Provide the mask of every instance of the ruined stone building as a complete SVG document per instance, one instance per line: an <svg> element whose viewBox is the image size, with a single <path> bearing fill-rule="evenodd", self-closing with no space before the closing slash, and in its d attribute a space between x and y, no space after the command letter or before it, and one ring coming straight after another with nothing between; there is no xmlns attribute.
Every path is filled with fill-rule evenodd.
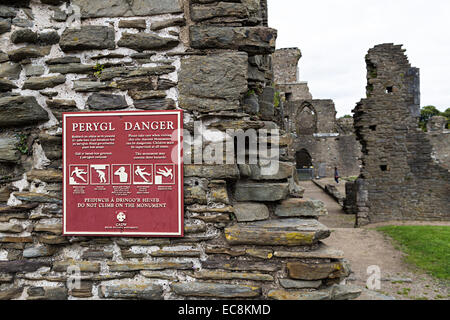
<svg viewBox="0 0 450 320"><path fill-rule="evenodd" d="M261 139L280 148L279 170L268 173L260 155L257 164L184 164L184 238L80 237L62 235L62 112L126 110L184 110L184 129L193 134L196 121L201 121L204 141L199 145L201 153L227 135L227 129L277 129L271 56L274 51L277 31L267 26L267 4L265 0L219 1L189 0L119 0L103 1L81 0L22 0L0 2L0 299L190 299L194 298L251 299L350 299L361 293L342 284L350 272L342 252L327 247L320 241L330 236L330 230L317 220L327 212L320 203L304 199L295 174L294 158L287 152L292 148L290 134L282 132ZM295 102L299 107L309 102L307 109L316 112L306 128L298 127L300 134L338 134L337 129L326 121L334 117L332 101L316 101L307 97ZM78 268L82 277L80 287L67 288L68 272L73 265ZM331 148L339 148L338 136L317 139L331 140ZM69 10L74 4L80 9L81 21ZM186 154L193 146L186 140ZM340 157L326 165L335 166ZM245 144L241 149L251 152Z"/></svg>
<svg viewBox="0 0 450 320"><path fill-rule="evenodd" d="M432 152L432 156L433 160L446 169L450 171L450 130L446 129L447 121L446 117L439 116L435 116L430 119L427 125L427 136L431 143L433 148Z"/></svg>
<svg viewBox="0 0 450 320"><path fill-rule="evenodd" d="M277 49L273 55L274 73L274 78L277 90L283 93L285 100L283 107L283 120L286 131L295 135L293 147L293 156L295 156L298 169L314 167L314 176L329 177L334 177L334 168L338 167L341 177L359 176L360 165L359 161L360 153L360 146L353 132L352 119L345 118L337 119L334 101L325 99L313 99L306 82L299 81L298 63L302 52L297 48Z"/></svg>
<svg viewBox="0 0 450 320"><path fill-rule="evenodd" d="M356 134L362 146L362 168L360 177L355 184L354 200L357 217L357 225L393 220L450 220L450 172L434 160L430 138L434 133L426 134L418 127L420 111L420 82L419 69L412 67L401 45L383 44L370 49L366 57L367 69L367 97L358 103L354 111L354 125Z"/></svg>

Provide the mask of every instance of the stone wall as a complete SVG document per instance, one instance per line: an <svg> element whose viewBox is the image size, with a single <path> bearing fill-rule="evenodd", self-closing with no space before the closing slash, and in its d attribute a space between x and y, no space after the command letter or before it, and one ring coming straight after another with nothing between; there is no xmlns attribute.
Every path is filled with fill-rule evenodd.
<svg viewBox="0 0 450 320"><path fill-rule="evenodd" d="M418 126L418 120L420 105L419 70L411 66L401 46L390 44L382 44L371 49L366 57L367 67L367 98L358 103L354 111L354 125L357 136L362 146L362 168L360 177L356 183L357 224L361 225L390 220L450 220L450 214L448 210L450 174L448 170L437 164L432 157L432 146L428 137Z"/></svg>
<svg viewBox="0 0 450 320"><path fill-rule="evenodd" d="M205 151L227 135L226 129L276 129L271 55L274 51L277 32L267 27L267 1L139 0L14 1L15 6L0 5L0 274L0 299L174 299L219 298L274 299L349 299L359 295L359 291L340 285L350 272L341 252L326 247L320 240L327 238L331 232L316 219L326 213L322 203L301 198L302 190L297 183L293 160L287 151L293 139L282 131L279 136L259 137L280 149L279 171L267 172L261 157L258 164L184 164L185 238L62 237L62 137L61 118L63 112L99 110L162 110L175 108L184 110L184 126L192 134L196 121L202 121L203 142L201 150ZM81 8L81 26L70 12L70 4ZM74 279L82 280L80 286L67 286Z"/></svg>

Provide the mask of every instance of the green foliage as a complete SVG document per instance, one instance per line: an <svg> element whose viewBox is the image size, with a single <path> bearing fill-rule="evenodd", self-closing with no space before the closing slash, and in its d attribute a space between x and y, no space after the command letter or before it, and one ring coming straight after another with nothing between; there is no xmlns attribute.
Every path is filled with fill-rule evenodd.
<svg viewBox="0 0 450 320"><path fill-rule="evenodd" d="M345 115L341 118L347 119L345 118L353 118L353 116L351 115Z"/></svg>
<svg viewBox="0 0 450 320"><path fill-rule="evenodd" d="M93 67L94 71L94 76L98 78L99 78L102 73L104 70L105 66L101 64L98 63Z"/></svg>
<svg viewBox="0 0 450 320"><path fill-rule="evenodd" d="M436 107L429 105L431 106L426 106L421 109L421 112L419 124L420 128L425 132L427 132L427 126L428 122L432 117L441 115L441 113Z"/></svg>
<svg viewBox="0 0 450 320"><path fill-rule="evenodd" d="M19 141L16 146L17 150L21 152L23 154L27 154L29 150L28 143L28 135L24 134L17 134L16 136L18 137Z"/></svg>
<svg viewBox="0 0 450 320"><path fill-rule="evenodd" d="M281 102L281 95L279 91L276 91L274 97L274 107L277 108L280 106Z"/></svg>
<svg viewBox="0 0 450 320"><path fill-rule="evenodd" d="M434 277L445 280L450 280L450 227L446 226L385 226L376 229L391 237L398 244L399 248L407 254L406 261L429 273Z"/></svg>

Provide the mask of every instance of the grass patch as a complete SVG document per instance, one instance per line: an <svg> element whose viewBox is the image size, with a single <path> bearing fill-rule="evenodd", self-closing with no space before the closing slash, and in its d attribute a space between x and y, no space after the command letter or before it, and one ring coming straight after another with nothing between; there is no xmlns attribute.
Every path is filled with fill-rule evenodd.
<svg viewBox="0 0 450 320"><path fill-rule="evenodd" d="M450 280L450 227L444 226L388 226L376 228L382 232L394 239L399 249L407 254L406 262L414 265L439 279Z"/></svg>

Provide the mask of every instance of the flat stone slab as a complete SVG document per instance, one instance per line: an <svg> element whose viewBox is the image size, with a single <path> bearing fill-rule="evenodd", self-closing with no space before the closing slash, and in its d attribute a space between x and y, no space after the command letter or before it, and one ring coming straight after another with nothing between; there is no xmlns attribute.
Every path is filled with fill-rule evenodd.
<svg viewBox="0 0 450 320"><path fill-rule="evenodd" d="M239 223L240 222L249 222L265 220L269 218L269 211L267 206L263 204L257 203L237 203L233 205L234 209L234 213Z"/></svg>
<svg viewBox="0 0 450 320"><path fill-rule="evenodd" d="M120 0L98 1L86 0L73 0L72 3L80 7L82 18L117 17L140 16L147 16L172 13L182 13L183 11L178 0L136 0L134 1Z"/></svg>
<svg viewBox="0 0 450 320"><path fill-rule="evenodd" d="M331 300L331 295L329 291L315 291L311 292L301 291L296 291L276 290L270 290L267 296L271 299L284 301L285 300L289 301L300 300Z"/></svg>
<svg viewBox="0 0 450 320"><path fill-rule="evenodd" d="M323 202L322 201L293 198L291 199L284 200L281 204L276 207L275 214L280 217L316 217L325 216L329 214Z"/></svg>
<svg viewBox="0 0 450 320"><path fill-rule="evenodd" d="M6 127L27 125L34 124L41 122L48 121L49 119L48 113L39 105L35 97L29 96L14 96L8 97L0 98L0 127Z"/></svg>
<svg viewBox="0 0 450 320"><path fill-rule="evenodd" d="M77 29L73 28L64 30L61 36L59 45L64 52L73 51L77 51L97 49L115 49L115 35L114 28L112 27L97 25L87 25Z"/></svg>
<svg viewBox="0 0 450 320"><path fill-rule="evenodd" d="M307 259L340 259L344 258L344 253L343 251L331 248L325 245L321 245L318 250L309 251L305 252L295 251L275 251L273 256L280 258L286 258Z"/></svg>
<svg viewBox="0 0 450 320"><path fill-rule="evenodd" d="M298 246L311 245L316 243L320 240L327 238L331 232L326 226L315 220L288 219L276 220L258 222L251 224L237 224L231 227L225 229L225 235L228 243L234 245L248 244L268 246Z"/></svg>
<svg viewBox="0 0 450 320"><path fill-rule="evenodd" d="M289 194L289 183L264 183L242 182L237 182L235 189L235 197L237 201L251 201L272 202L286 199Z"/></svg>
<svg viewBox="0 0 450 320"><path fill-rule="evenodd" d="M171 286L173 291L177 294L183 296L206 297L231 298L252 298L257 297L261 295L261 288L252 286L211 283L190 282L186 283L176 283Z"/></svg>
<svg viewBox="0 0 450 320"><path fill-rule="evenodd" d="M227 27L205 26L191 26L189 30L191 43L191 47L198 49L230 49L246 51L246 52L254 54L269 54L275 52L275 43L277 35L277 30L265 27Z"/></svg>
<svg viewBox="0 0 450 320"><path fill-rule="evenodd" d="M109 285L101 285L99 288L99 294L101 297L113 299L133 299L154 300L158 300L162 299L162 295L163 291L161 286L159 285L148 283L150 284L141 284L137 285L131 284Z"/></svg>
<svg viewBox="0 0 450 320"><path fill-rule="evenodd" d="M315 264L311 264L300 262L287 262L287 268L290 278L298 280L311 280L334 279L341 278L349 275L349 271L346 265L342 262L321 263Z"/></svg>

